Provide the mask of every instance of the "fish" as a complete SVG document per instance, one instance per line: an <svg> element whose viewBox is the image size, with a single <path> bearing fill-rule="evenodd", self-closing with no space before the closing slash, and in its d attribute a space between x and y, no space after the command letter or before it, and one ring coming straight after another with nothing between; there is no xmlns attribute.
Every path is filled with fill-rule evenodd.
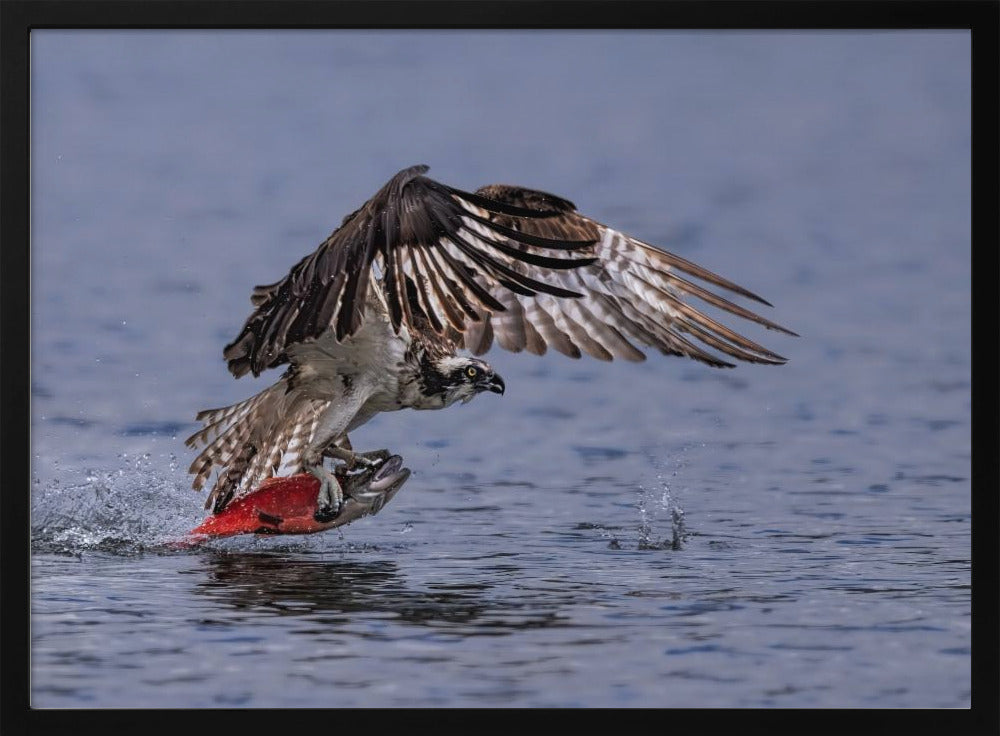
<svg viewBox="0 0 1000 736"><path fill-rule="evenodd" d="M213 538L245 534L271 535L286 534L313 534L346 525L362 517L378 513L399 491L410 475L410 469L402 467L402 457L393 454L376 468L366 468L357 473L337 476L344 498L339 513L331 519L317 513L320 482L313 474L303 473L290 476L269 478L254 490L231 501L222 511L211 515L189 533L188 541L198 542Z"/></svg>

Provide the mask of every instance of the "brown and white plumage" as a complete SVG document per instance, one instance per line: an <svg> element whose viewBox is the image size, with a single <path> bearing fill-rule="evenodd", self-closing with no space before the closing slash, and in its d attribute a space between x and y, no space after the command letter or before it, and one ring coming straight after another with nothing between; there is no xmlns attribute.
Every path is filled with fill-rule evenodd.
<svg viewBox="0 0 1000 736"><path fill-rule="evenodd" d="M320 417L330 402L306 397L299 393L289 391L286 377L277 383L245 401L226 407L200 411L195 418L206 423L204 427L187 439L186 444L191 447L206 445L189 469L195 476L193 487L201 490L216 465L224 469L206 502L206 509L215 506L220 511L238 490L249 490L271 475L281 475L283 466L289 473L301 470L299 461L317 427Z"/></svg>
<svg viewBox="0 0 1000 736"><path fill-rule="evenodd" d="M463 331L463 345L477 355L487 351L494 338L504 349L544 354L549 346L576 359L582 352L602 360L643 360L645 356L635 344L657 348L665 354L685 355L718 367L734 367L691 341L689 336L734 358L749 362L780 364L786 359L715 321L684 300L692 296L738 316L790 335L794 333L690 281L692 277L767 305L759 296L693 263L620 232L576 212L573 203L545 194L516 187L493 185L478 189L478 194L527 208L557 212L542 219L517 219L502 215L491 215L491 220L543 237L593 243L574 252L592 260L572 270L558 270L546 275L548 281L583 296L573 299L557 299L546 293L530 296L494 288L494 295L506 306L504 313L480 312L483 321L468 323ZM531 267L514 263L516 269L526 271Z"/></svg>
<svg viewBox="0 0 1000 736"><path fill-rule="evenodd" d="M397 174L279 282L254 288L251 300L255 308L237 337L223 352L235 377L290 363L290 370L276 385L240 405L198 414L207 426L189 439L189 445L208 444L191 468L199 488L216 465L224 469L221 486L230 492L253 485L297 460L315 463L329 443L346 443L346 432L380 411L402 408L440 408L475 394L432 393L464 364L446 363L461 347L481 356L495 343L508 350L544 354L550 348L576 359L585 353L599 359L644 360L640 346L687 356L716 367L733 367L723 356L751 363L782 364L786 359L704 314L696 305L701 302L773 330L794 333L710 290L709 286L767 305L755 294L703 268L582 215L568 199L520 187L492 184L470 194L425 177L426 166L415 166Z"/></svg>

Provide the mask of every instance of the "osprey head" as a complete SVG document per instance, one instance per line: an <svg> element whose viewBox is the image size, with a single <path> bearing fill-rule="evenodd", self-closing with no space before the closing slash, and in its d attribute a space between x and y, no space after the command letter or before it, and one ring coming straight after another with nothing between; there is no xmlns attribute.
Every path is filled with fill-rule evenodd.
<svg viewBox="0 0 1000 736"><path fill-rule="evenodd" d="M504 380L493 371L492 367L482 360L457 356L448 356L430 363L431 375L425 375L425 386L429 393L440 391L445 407L460 400L465 404L479 393L486 391L503 394L505 390Z"/></svg>

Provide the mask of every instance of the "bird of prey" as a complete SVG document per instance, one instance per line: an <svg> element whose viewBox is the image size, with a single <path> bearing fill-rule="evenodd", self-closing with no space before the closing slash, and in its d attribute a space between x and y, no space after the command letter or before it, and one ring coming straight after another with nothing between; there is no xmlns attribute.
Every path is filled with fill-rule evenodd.
<svg viewBox="0 0 1000 736"><path fill-rule="evenodd" d="M696 299L743 319L791 335L796 334L706 288L705 284L769 306L761 297L708 270L585 216L568 199L519 186L489 185L469 193L426 178L423 164L400 171L279 281L252 290L253 311L237 336L223 351L230 371L236 378L287 365L278 382L243 402L198 413L205 426L186 441L190 447L205 446L190 467L194 489L201 489L216 466L221 470L205 505L219 513L232 498L242 496L273 475L306 471L320 478L323 512L334 517L344 501L335 479L324 466L324 456L340 460L343 467L370 467L388 458L388 451L354 452L347 434L379 413L403 409L441 409L486 391L503 394L506 385L489 364L478 358L496 342L504 349L542 355L550 348L576 359L584 353L601 360L643 361L642 345L723 368L735 365L706 347L739 361L780 365L787 360L708 316L691 303Z"/></svg>

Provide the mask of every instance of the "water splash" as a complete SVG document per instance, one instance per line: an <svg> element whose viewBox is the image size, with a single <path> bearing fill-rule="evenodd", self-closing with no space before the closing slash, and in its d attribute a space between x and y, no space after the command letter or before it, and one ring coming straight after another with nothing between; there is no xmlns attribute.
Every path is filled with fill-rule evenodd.
<svg viewBox="0 0 1000 736"><path fill-rule="evenodd" d="M177 477L177 459L173 456L153 460L149 454L134 456L123 453L118 456L119 467L112 469L89 469L65 472L61 477L43 483L36 478L33 482L31 504L31 543L33 551L61 554L78 554L84 551L99 551L117 554L135 554L166 545L185 536L203 514L201 496L191 491L186 478Z"/></svg>
<svg viewBox="0 0 1000 736"><path fill-rule="evenodd" d="M651 462L658 471L656 476L657 482L655 488L649 488L640 483L637 504L640 516L638 532L638 549L643 550L681 550L687 535L684 524L684 511L674 500L671 493L671 484L675 482L679 471L684 465L683 454L688 448L684 447L671 461L675 469L666 472L663 461L649 453ZM654 526L663 515L670 516L670 535L659 539L654 536ZM660 497L653 501L658 489Z"/></svg>
<svg viewBox="0 0 1000 736"><path fill-rule="evenodd" d="M90 552L127 556L151 553L162 554L186 553L203 547L225 554L231 552L248 553L321 552L328 549L331 535L254 536L246 535L193 542L187 534L205 517L204 494L191 490L189 477L174 454L153 457L148 453L137 455L120 453L116 469L61 470L59 477L44 482L36 477L32 484L31 513L31 548L33 552L78 556ZM340 552L360 551L356 545L347 541L341 527L338 538ZM50 464L54 469L59 464L53 460Z"/></svg>

